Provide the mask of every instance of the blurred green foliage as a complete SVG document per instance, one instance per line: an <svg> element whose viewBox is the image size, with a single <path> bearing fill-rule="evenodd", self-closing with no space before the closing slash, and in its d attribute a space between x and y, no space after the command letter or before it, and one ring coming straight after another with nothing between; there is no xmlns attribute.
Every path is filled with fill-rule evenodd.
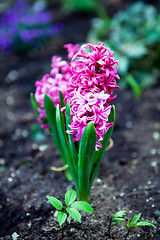
<svg viewBox="0 0 160 240"><path fill-rule="evenodd" d="M61 8L64 13L69 14L75 12L85 13L87 14L94 13L98 16L104 16L105 14L105 10L102 5L101 6L100 0L68 0L61 0L62 7Z"/></svg>
<svg viewBox="0 0 160 240"><path fill-rule="evenodd" d="M110 20L106 15L106 19L98 18L92 20L92 27L88 35L88 41L93 43L97 43L97 41L105 42L107 46L113 50L115 54L115 59L119 59L119 73L121 77L121 82L120 80L122 86L130 85L134 92L136 98L140 98L142 90L149 85L155 83L160 73L159 69L160 51L160 15L155 7L151 5L140 2L136 2L124 11L120 11L116 14Z"/></svg>

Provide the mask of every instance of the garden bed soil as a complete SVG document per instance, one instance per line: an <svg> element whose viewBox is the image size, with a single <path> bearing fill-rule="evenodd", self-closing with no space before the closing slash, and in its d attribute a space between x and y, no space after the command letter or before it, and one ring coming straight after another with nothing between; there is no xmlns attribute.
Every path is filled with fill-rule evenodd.
<svg viewBox="0 0 160 240"><path fill-rule="evenodd" d="M1 73L0 102L1 109L0 126L0 234L0 240L8 240L12 239L23 240L47 240L51 239L80 240L124 239L126 231L123 225L119 225L112 229L112 238L109 238L107 231L110 219L113 214L119 210L126 210L127 217L131 218L138 213L142 213L141 220L146 220L156 225L156 228L148 227L140 227L132 231L128 238L136 240L141 239L156 240L160 240L160 231L159 227L160 221L160 128L160 85L153 86L145 90L140 101L135 100L132 91L128 89L117 91L118 95L114 103L116 107L116 121L114 131L112 137L114 141L114 147L107 152L104 157L100 167L99 176L95 181L92 188L90 202L94 210L93 214L82 213L82 224L69 219L64 225L63 229L59 227L56 218L56 210L47 202L46 195L50 195L58 198L64 202L64 195L67 189L75 188L73 182L68 182L65 178L63 172L54 172L49 169L53 165L58 167L62 164L59 154L51 140L48 134L46 138L41 133L41 143L32 138L32 128L36 121L36 117L31 107L29 94L34 91L34 82L50 70L50 61L53 54L64 56L65 52L62 49L63 44L70 42L74 43L84 41L89 27L89 17L83 18L74 15L75 19L68 18L68 23L65 32L50 41L46 48L44 48L28 57L21 56L0 54L0 69ZM78 37L78 27L82 29L81 38Z"/></svg>

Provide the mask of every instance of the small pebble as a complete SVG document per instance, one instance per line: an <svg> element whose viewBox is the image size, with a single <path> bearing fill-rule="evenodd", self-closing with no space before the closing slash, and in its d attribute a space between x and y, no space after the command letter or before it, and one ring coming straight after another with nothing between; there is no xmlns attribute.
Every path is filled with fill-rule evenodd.
<svg viewBox="0 0 160 240"><path fill-rule="evenodd" d="M18 75L18 71L16 70L11 70L8 74L6 78L6 82L9 83L11 83L15 81L16 79L17 81Z"/></svg>
<svg viewBox="0 0 160 240"><path fill-rule="evenodd" d="M154 126L155 129L159 129L160 127L160 123L155 123Z"/></svg>
<svg viewBox="0 0 160 240"><path fill-rule="evenodd" d="M44 151L48 149L48 145L46 144L42 145L39 146L39 151Z"/></svg>
<svg viewBox="0 0 160 240"><path fill-rule="evenodd" d="M12 121L13 119L14 121L15 117L13 113L11 112L7 112L7 116L8 120Z"/></svg>
<svg viewBox="0 0 160 240"><path fill-rule="evenodd" d="M34 150L38 150L38 145L34 143L32 145L32 149Z"/></svg>
<svg viewBox="0 0 160 240"><path fill-rule="evenodd" d="M160 210L156 210L154 213L154 214L156 218L160 217Z"/></svg>
<svg viewBox="0 0 160 240"><path fill-rule="evenodd" d="M159 141L160 139L160 133L156 131L157 132L153 132L152 136L154 140L155 140Z"/></svg>
<svg viewBox="0 0 160 240"><path fill-rule="evenodd" d="M97 178L96 181L97 183L101 183L103 181L99 178Z"/></svg>
<svg viewBox="0 0 160 240"><path fill-rule="evenodd" d="M30 220L28 224L27 224L30 229L32 225L32 222Z"/></svg>
<svg viewBox="0 0 160 240"><path fill-rule="evenodd" d="M14 98L12 96L8 96L6 100L7 105L11 106L12 105L14 104Z"/></svg>
<svg viewBox="0 0 160 240"><path fill-rule="evenodd" d="M8 179L8 182L12 182L13 180L10 176Z"/></svg>
<svg viewBox="0 0 160 240"><path fill-rule="evenodd" d="M26 130L23 130L22 132L22 136L25 138L27 138L29 134L30 133Z"/></svg>
<svg viewBox="0 0 160 240"><path fill-rule="evenodd" d="M16 176L15 172L12 172L11 175L12 178Z"/></svg>
<svg viewBox="0 0 160 240"><path fill-rule="evenodd" d="M17 240L17 239L19 236L15 231L12 235L12 240Z"/></svg>
<svg viewBox="0 0 160 240"><path fill-rule="evenodd" d="M151 149L150 153L153 155L157 154L156 153L156 149Z"/></svg>
<svg viewBox="0 0 160 240"><path fill-rule="evenodd" d="M5 159L4 158L0 158L0 165L4 165L5 163Z"/></svg>
<svg viewBox="0 0 160 240"><path fill-rule="evenodd" d="M128 129L132 128L133 125L131 121L127 121L125 124L125 125Z"/></svg>

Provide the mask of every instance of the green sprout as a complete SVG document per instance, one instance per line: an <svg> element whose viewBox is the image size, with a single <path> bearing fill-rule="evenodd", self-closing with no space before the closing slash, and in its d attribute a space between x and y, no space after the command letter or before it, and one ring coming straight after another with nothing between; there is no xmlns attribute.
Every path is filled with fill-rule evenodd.
<svg viewBox="0 0 160 240"><path fill-rule="evenodd" d="M110 220L110 223L108 229L108 236L111 237L111 228L116 225L124 221L124 218L122 218L126 215L126 211L119 211L113 215Z"/></svg>
<svg viewBox="0 0 160 240"><path fill-rule="evenodd" d="M141 217L141 213L137 214L136 213L132 220L130 220L129 218L127 223L125 223L125 227L127 230L127 234L126 232L125 239L123 240L127 240L127 239L129 235L129 234L133 228L141 226L150 226L154 227L156 226L151 223L146 221L139 221L138 223L139 218ZM111 228L124 221L124 216L126 216L126 211L119 211L116 213L111 217L108 229L108 236L111 237L112 237L111 234Z"/></svg>
<svg viewBox="0 0 160 240"><path fill-rule="evenodd" d="M72 218L80 223L81 223L81 216L78 210L79 210L90 213L94 212L92 208L89 203L82 201L75 201L77 196L75 191L73 189L71 190L67 190L66 194L65 195L65 203L67 207L65 208L63 208L62 202L56 198L51 196L46 196L49 202L50 203L58 210L57 219L60 227L66 220L67 218L67 215L72 217Z"/></svg>
<svg viewBox="0 0 160 240"><path fill-rule="evenodd" d="M136 213L132 220L130 220L129 218L127 223L125 223L125 226L127 230L128 230L126 236L125 235L125 240L126 240L128 236L132 229L140 226L150 226L154 227L156 226L151 223L146 221L139 221L138 223L139 218L141 217L141 213L137 214Z"/></svg>

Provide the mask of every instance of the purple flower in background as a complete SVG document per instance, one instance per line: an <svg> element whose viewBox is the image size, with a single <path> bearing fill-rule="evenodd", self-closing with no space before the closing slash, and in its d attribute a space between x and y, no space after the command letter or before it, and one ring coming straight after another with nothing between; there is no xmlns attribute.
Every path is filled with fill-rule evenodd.
<svg viewBox="0 0 160 240"><path fill-rule="evenodd" d="M52 17L51 13L45 10L46 7L43 1L38 1L31 7L27 1L16 0L12 7L2 14L0 18L0 49L3 51L16 51L29 50L33 48L38 47L45 42L48 38L53 36L53 35L58 33L64 26L62 23L52 24Z"/></svg>

